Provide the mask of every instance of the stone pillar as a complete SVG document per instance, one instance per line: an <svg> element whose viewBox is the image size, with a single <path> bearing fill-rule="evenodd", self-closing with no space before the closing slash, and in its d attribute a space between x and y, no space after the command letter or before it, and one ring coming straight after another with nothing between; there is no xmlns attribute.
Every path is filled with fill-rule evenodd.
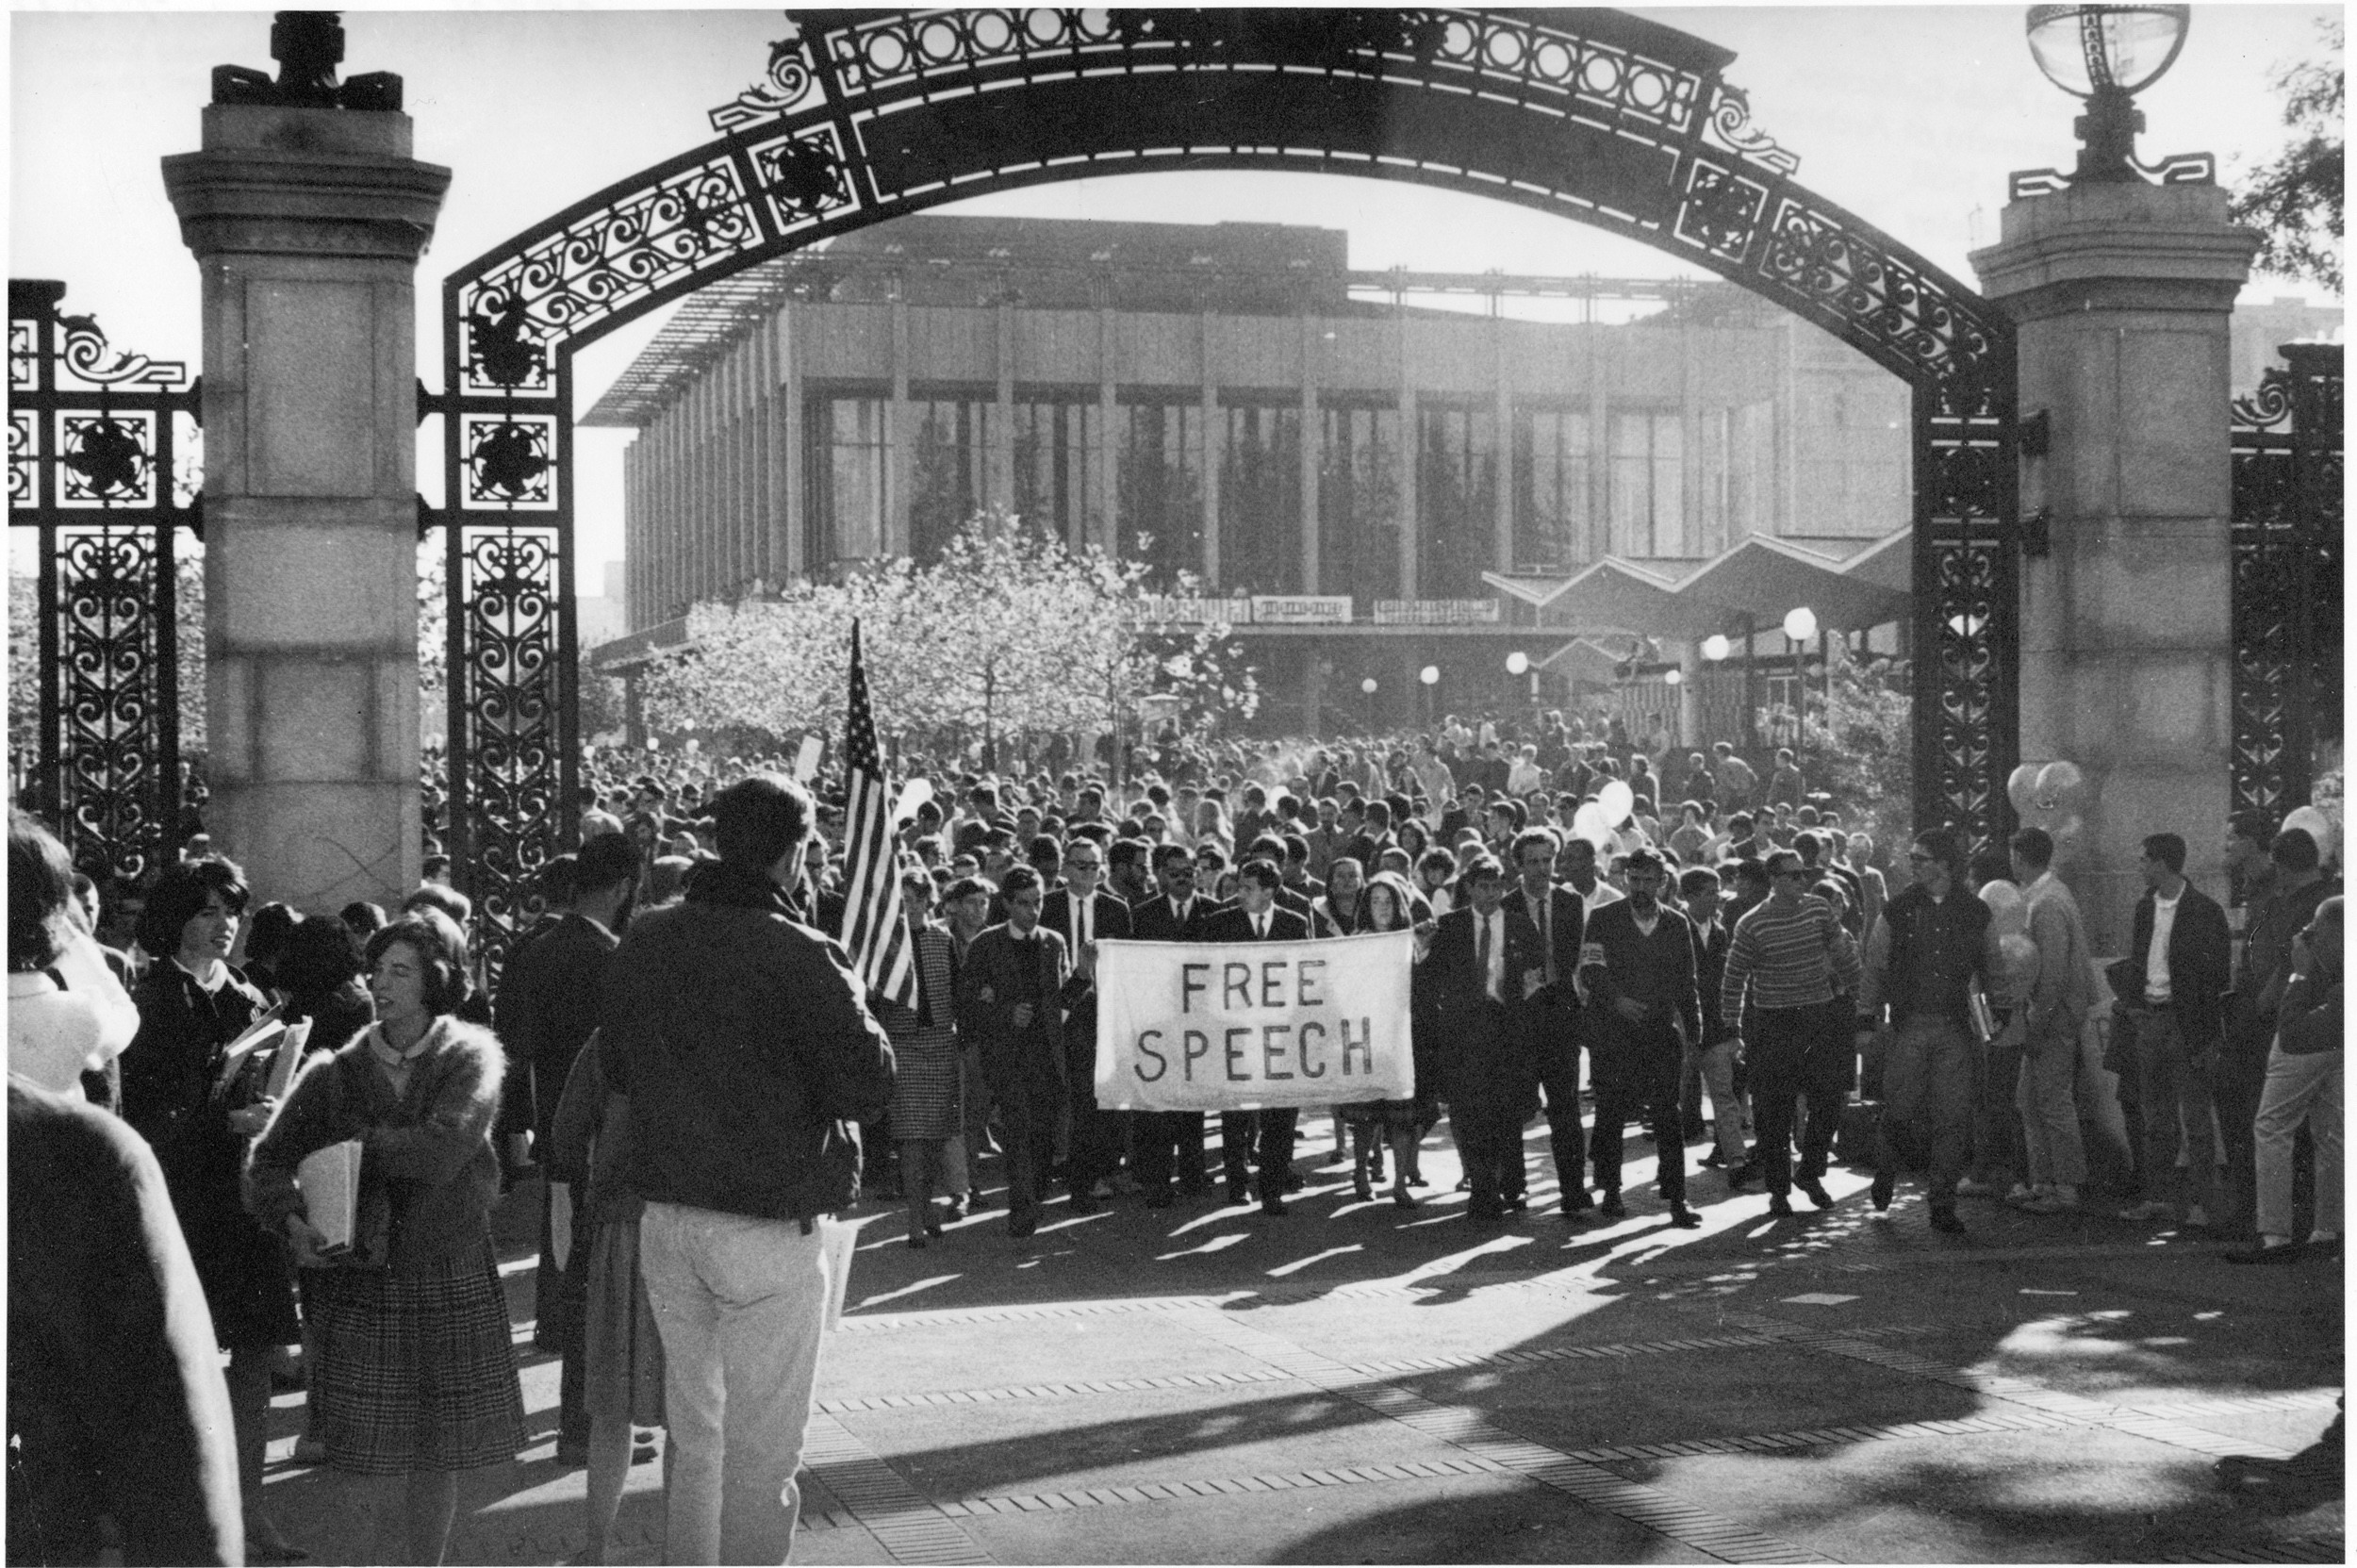
<svg viewBox="0 0 2357 1568"><path fill-rule="evenodd" d="M287 68L275 89L256 73L216 72L216 102L202 112L202 151L163 159L164 185L202 272L210 818L215 842L245 867L257 899L331 912L358 898L390 905L418 883L420 867L414 275L451 177L449 170L411 159L411 120L398 110L399 80L378 77L335 87L333 58L291 58L283 17L272 41Z"/></svg>
<svg viewBox="0 0 2357 1568"><path fill-rule="evenodd" d="M2188 876L2221 896L2223 827L2229 808L2231 623L2230 314L2259 237L2228 222L2228 192L2213 185L2089 184L2013 202L2003 211L2001 243L1971 256L1985 289L2019 324L2020 407L2024 420L2048 415L2050 453L2024 464L2023 513L2050 513L2051 553L2022 562L2020 740L2025 762L2072 761L2088 776L2084 829L2065 858L2099 954L2125 950L2144 835L2174 831L2189 844Z"/></svg>

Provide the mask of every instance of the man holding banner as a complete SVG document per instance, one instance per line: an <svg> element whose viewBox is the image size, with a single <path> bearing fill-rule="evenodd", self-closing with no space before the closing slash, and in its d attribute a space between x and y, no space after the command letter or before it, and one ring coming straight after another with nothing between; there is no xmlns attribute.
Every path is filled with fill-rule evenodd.
<svg viewBox="0 0 2357 1568"><path fill-rule="evenodd" d="M1096 966L1099 1004L1095 1098L1103 1109L1143 1112L1148 1127L1211 1112L1259 1112L1263 1212L1280 1213L1294 1123L1299 1107L1412 1098L1414 1081L1409 988L1415 936L1409 931L1314 941L1298 916L1274 906L1275 866L1254 862L1244 883L1247 903L1176 927L1171 912L1143 905L1132 929L1151 940L1100 941ZM1140 1159L1150 1207L1168 1207L1170 1144L1146 1143ZM1242 1131L1230 1150L1242 1158Z"/></svg>
<svg viewBox="0 0 2357 1568"><path fill-rule="evenodd" d="M1259 1197L1262 1213L1278 1217L1288 1213L1282 1197L1292 1164L1297 1118L1296 1107L1285 1106L1254 1111L1224 1112L1221 1118L1222 1147L1229 1202L1246 1202L1246 1151L1254 1153L1259 1168ZM1239 870L1238 906L1216 911L1202 923L1203 942L1228 944L1309 941L1312 933L1308 920L1297 912L1276 904L1282 874L1272 861L1255 858Z"/></svg>

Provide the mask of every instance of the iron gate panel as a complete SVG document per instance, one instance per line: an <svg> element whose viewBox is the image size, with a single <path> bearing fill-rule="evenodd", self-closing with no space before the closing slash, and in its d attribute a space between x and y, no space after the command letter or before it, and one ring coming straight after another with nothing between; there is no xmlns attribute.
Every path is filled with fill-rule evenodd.
<svg viewBox="0 0 2357 1568"><path fill-rule="evenodd" d="M2276 821L2312 798L2318 746L2341 739L2343 563L2343 350L2338 344L2284 344L2286 368L2269 368L2254 394L2233 404L2232 794L2234 810L2258 809Z"/></svg>
<svg viewBox="0 0 2357 1568"><path fill-rule="evenodd" d="M198 532L200 509L175 493L180 427L197 428L199 389L183 366L113 349L92 318L60 313L66 285L51 280L9 280L9 523L39 534L39 743L24 790L27 804L57 827L79 868L102 883L134 883L177 849L182 791L175 598L179 531Z"/></svg>
<svg viewBox="0 0 2357 1568"><path fill-rule="evenodd" d="M1265 169L1403 179L1539 208L1636 239L1744 286L1862 352L1916 388L1917 608L1919 638L1915 816L1992 835L2011 826L2003 783L2015 762L2015 384L2012 325L1985 300L1912 251L1793 180L1798 160L1752 124L1746 95L1722 78L1731 52L1622 12L1587 10L989 9L802 12L772 51L765 79L710 115L717 138L596 193L460 269L444 281L444 393L422 404L443 417L451 573L451 852L459 875L491 917L481 935L494 964L528 903L530 879L572 835L579 732L572 648L571 355L607 332L700 287L819 239L952 200L1077 177L1164 169ZM459 569L496 536L500 571Z"/></svg>

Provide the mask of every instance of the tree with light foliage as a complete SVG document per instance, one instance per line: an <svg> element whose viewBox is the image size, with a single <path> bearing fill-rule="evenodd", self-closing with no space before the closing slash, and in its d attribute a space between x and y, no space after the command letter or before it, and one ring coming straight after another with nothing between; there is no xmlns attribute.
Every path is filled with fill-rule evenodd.
<svg viewBox="0 0 2357 1568"><path fill-rule="evenodd" d="M2233 194L2233 220L2258 229L2264 238L2256 265L2267 272L2315 282L2338 294L2342 289L2345 198L2345 23L2336 17L2318 23L2319 36L2331 58L2303 61L2279 68L2273 83L2283 99L2283 124L2294 133L2291 141L2271 160L2256 169Z"/></svg>

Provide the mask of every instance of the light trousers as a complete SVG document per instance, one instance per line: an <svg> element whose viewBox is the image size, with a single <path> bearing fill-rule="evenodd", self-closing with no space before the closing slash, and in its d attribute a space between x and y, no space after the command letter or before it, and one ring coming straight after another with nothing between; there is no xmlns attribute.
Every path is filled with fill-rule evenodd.
<svg viewBox="0 0 2357 1568"><path fill-rule="evenodd" d="M2343 1160L2342 1051L2287 1054L2278 1048L2270 1051L2260 1106L2254 1122L2257 1228L2264 1234L2290 1237L2293 1232L2293 1157L2296 1133L2303 1119L2311 1130L2316 1168L2315 1230L2338 1235L2343 1225Z"/></svg>
<svg viewBox="0 0 2357 1568"><path fill-rule="evenodd" d="M2083 1185L2086 1173L2075 1093L2079 1051L2080 1019L2062 1015L2049 1023L2038 1036L2025 1040L2022 1048L2015 1099L2026 1149L2026 1180L2031 1186Z"/></svg>
<svg viewBox="0 0 2357 1568"><path fill-rule="evenodd" d="M1715 1147L1725 1170L1733 1171L1745 1158L1744 1114L1742 1103L1735 1092L1734 1082L1737 1059L1741 1042L1731 1036L1708 1048L1688 1049L1689 1070L1698 1072L1704 1087L1707 1090L1712 1117Z"/></svg>
<svg viewBox="0 0 2357 1568"><path fill-rule="evenodd" d="M819 1234L799 1223L650 1201L641 1219L640 1263L667 1362L666 1419L673 1456L668 1489L665 1562L783 1565L792 1547L800 1501L797 1482L812 1403L828 1287Z"/></svg>

